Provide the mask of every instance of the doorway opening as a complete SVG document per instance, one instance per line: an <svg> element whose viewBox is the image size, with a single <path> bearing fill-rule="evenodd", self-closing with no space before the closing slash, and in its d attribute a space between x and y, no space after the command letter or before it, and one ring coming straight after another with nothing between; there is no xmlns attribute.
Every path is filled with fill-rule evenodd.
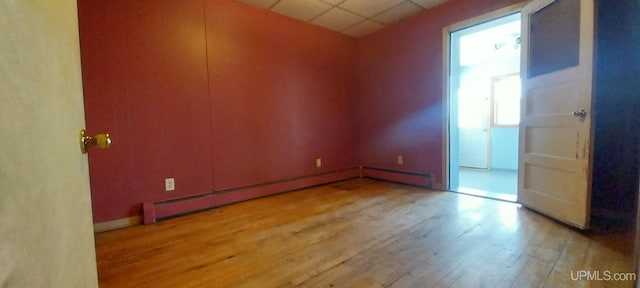
<svg viewBox="0 0 640 288"><path fill-rule="evenodd" d="M519 123L520 117L520 46L521 16L518 12L453 31L449 31L449 75L448 79L449 127L449 190L464 193L510 201L517 201Z"/></svg>

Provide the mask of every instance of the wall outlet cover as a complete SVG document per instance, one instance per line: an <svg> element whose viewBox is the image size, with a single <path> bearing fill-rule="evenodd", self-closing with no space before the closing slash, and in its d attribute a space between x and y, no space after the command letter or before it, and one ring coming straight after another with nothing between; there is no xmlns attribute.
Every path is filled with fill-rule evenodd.
<svg viewBox="0 0 640 288"><path fill-rule="evenodd" d="M174 191L175 189L175 182L174 178L166 178L165 181L165 191Z"/></svg>

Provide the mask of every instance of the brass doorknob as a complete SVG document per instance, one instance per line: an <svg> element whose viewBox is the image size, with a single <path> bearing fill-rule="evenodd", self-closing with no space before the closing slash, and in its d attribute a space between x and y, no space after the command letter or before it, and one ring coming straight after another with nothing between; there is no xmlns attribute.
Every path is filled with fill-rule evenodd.
<svg viewBox="0 0 640 288"><path fill-rule="evenodd" d="M95 146L101 149L105 149L109 148L112 142L110 134L106 133L96 134L98 135L92 136L86 135L86 132L83 128L80 132L80 140L81 152L85 155L88 151L88 147Z"/></svg>

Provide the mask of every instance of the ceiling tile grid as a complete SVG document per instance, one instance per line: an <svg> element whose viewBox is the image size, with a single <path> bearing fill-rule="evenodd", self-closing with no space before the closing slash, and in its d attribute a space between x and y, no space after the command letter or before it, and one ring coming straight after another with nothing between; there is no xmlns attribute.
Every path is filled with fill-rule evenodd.
<svg viewBox="0 0 640 288"><path fill-rule="evenodd" d="M366 17L370 18L391 8L405 1L403 0L347 0L343 2L338 6L343 8Z"/></svg>
<svg viewBox="0 0 640 288"><path fill-rule="evenodd" d="M359 23L365 22L366 18L340 8L334 8L321 15L314 19L311 23L324 27L331 30L338 31L342 31Z"/></svg>
<svg viewBox="0 0 640 288"><path fill-rule="evenodd" d="M449 0L235 0L237 1L274 12L285 16L306 22L358 38L367 35L399 21L416 15L423 11L434 7Z"/></svg>
<svg viewBox="0 0 640 288"><path fill-rule="evenodd" d="M309 21L332 9L332 6L322 1L316 0L311 1L307 0L302 1L300 0L279 0L270 10L279 14L303 21Z"/></svg>

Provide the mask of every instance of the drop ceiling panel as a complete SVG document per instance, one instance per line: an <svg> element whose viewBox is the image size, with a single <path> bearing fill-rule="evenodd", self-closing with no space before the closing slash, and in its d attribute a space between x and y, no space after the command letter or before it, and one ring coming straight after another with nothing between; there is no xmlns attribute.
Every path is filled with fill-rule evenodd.
<svg viewBox="0 0 640 288"><path fill-rule="evenodd" d="M333 5L336 6L341 3L345 1L343 0L321 0L323 1Z"/></svg>
<svg viewBox="0 0 640 288"><path fill-rule="evenodd" d="M423 8L411 2L404 2L384 12L373 17L373 20L386 24L391 24L418 14L423 11Z"/></svg>
<svg viewBox="0 0 640 288"><path fill-rule="evenodd" d="M319 0L307 0L303 1L297 0L281 0L271 9L272 11L280 14L286 16L296 19L304 21L308 21L313 19L323 13L332 8L333 6Z"/></svg>
<svg viewBox="0 0 640 288"><path fill-rule="evenodd" d="M324 27L331 30L338 31L342 31L357 24L366 20L366 18L357 15L342 9L336 8L337 9L332 9L325 13L314 19L311 23Z"/></svg>
<svg viewBox="0 0 640 288"><path fill-rule="evenodd" d="M369 34L381 29L385 27L384 25L370 20L366 20L366 21L360 23L342 32L344 33L351 36L358 38Z"/></svg>
<svg viewBox="0 0 640 288"><path fill-rule="evenodd" d="M361 37L374 32L403 19L415 16L426 9L431 8L449 0L235 0L237 1L309 23L355 37Z"/></svg>
<svg viewBox="0 0 640 288"><path fill-rule="evenodd" d="M372 17L389 9L403 2L405 0L347 0L338 6L340 7L366 17Z"/></svg>

